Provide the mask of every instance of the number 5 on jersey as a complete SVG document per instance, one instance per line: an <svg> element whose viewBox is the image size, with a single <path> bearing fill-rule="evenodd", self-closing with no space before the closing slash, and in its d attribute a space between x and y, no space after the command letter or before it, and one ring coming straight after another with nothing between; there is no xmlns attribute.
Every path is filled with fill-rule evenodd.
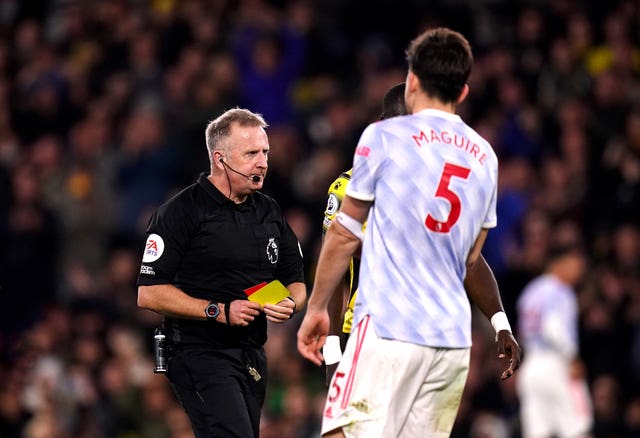
<svg viewBox="0 0 640 438"><path fill-rule="evenodd" d="M459 219L461 212L461 201L457 194L450 189L449 185L452 177L457 177L465 180L469 177L470 169L446 162L436 191L434 196L446 199L450 203L451 207L448 217L443 221L439 221L429 214L427 216L425 222L426 227L433 232L444 233L448 233L453 226Z"/></svg>

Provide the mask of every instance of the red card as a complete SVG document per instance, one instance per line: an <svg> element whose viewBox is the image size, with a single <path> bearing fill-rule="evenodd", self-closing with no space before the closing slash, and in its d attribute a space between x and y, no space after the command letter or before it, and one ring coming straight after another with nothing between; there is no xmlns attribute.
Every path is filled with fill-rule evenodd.
<svg viewBox="0 0 640 438"><path fill-rule="evenodd" d="M244 290L244 291L248 297L249 296L262 288L267 285L267 282L263 282L248 288Z"/></svg>

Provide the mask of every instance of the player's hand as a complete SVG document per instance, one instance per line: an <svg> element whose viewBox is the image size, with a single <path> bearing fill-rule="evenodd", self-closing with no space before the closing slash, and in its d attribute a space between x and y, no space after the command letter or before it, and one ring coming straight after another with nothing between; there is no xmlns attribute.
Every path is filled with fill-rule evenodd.
<svg viewBox="0 0 640 438"><path fill-rule="evenodd" d="M521 349L514 337L508 330L500 330L496 336L496 341L499 359L508 359L509 367L502 372L501 377L502 381L508 379L519 368L521 360Z"/></svg>
<svg viewBox="0 0 640 438"><path fill-rule="evenodd" d="M293 317L295 303L289 299L284 299L276 304L264 304L263 310L266 315L267 320L276 323L282 323Z"/></svg>
<svg viewBox="0 0 640 438"><path fill-rule="evenodd" d="M297 335L297 344L298 350L303 357L320 366L324 360L321 353L321 349L325 342L329 331L329 316L327 311L314 311L308 308Z"/></svg>
<svg viewBox="0 0 640 438"><path fill-rule="evenodd" d="M224 308L225 312L229 311L229 318L228 316L229 325L234 326L247 326L260 314L260 303L240 299L232 301L228 304L229 309Z"/></svg>
<svg viewBox="0 0 640 438"><path fill-rule="evenodd" d="M570 376L572 380L582 380L586 378L586 371L584 363L578 358L576 358L571 362L570 369Z"/></svg>

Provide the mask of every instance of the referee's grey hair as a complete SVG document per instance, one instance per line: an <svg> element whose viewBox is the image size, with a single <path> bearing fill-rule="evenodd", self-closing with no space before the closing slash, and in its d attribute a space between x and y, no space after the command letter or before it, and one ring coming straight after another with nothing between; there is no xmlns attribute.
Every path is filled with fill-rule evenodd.
<svg viewBox="0 0 640 438"><path fill-rule="evenodd" d="M209 123L205 131L206 141L206 145L210 161L212 162L214 151L221 150L228 153L228 145L224 140L230 135L231 127L235 122L241 126L248 126L252 127L256 126L264 128L268 126L261 114L254 113L246 109L238 108L234 108L226 111L221 115Z"/></svg>

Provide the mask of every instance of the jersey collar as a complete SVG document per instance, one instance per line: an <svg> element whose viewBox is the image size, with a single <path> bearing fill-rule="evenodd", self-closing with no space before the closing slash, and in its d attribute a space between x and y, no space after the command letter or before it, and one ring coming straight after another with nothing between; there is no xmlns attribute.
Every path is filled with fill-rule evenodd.
<svg viewBox="0 0 640 438"><path fill-rule="evenodd" d="M443 118L447 119L447 120L459 122L463 120L461 118L459 115L436 109L432 108L427 108L417 112L416 114L423 114Z"/></svg>
<svg viewBox="0 0 640 438"><path fill-rule="evenodd" d="M221 193L208 179L208 175L205 173L201 173L198 178L198 185L202 187L208 195L214 199L218 204L223 204L226 202L232 202L228 198Z"/></svg>
<svg viewBox="0 0 640 438"><path fill-rule="evenodd" d="M198 178L197 182L199 186L203 188L208 195L214 199L217 203L221 205L226 203L230 203L235 206L239 207L243 205L247 205L253 202L253 196L248 194L247 200L241 204L236 204L219 191L217 187L209 181L207 173L201 173Z"/></svg>

